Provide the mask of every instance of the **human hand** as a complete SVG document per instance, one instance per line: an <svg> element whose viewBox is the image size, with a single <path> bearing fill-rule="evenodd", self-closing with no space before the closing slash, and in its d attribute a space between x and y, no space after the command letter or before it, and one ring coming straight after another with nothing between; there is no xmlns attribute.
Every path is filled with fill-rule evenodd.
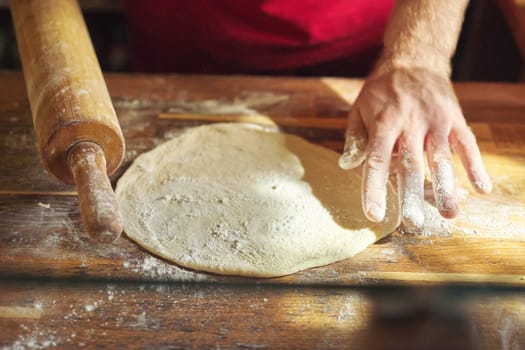
<svg viewBox="0 0 525 350"><path fill-rule="evenodd" d="M345 146L339 164L344 169L352 169L364 163L363 170L362 199L363 209L366 217L372 221L379 222L384 219L386 207L386 188L391 160L397 159L393 165L398 174L398 192L400 200L402 220L408 227L421 228L424 223L424 193L425 151L431 176L433 189L437 207L443 217L454 218L458 212L453 164L450 145L456 151L474 188L481 193L490 193L492 186L489 177L484 167L475 137L467 125L448 76L423 68L394 67L386 70L378 70L369 77L355 102L349 115ZM397 150L398 157L392 157Z"/></svg>

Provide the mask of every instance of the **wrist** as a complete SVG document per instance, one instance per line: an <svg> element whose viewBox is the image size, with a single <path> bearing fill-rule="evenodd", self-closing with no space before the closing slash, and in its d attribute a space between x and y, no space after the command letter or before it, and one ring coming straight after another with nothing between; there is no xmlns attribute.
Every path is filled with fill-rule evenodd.
<svg viewBox="0 0 525 350"><path fill-rule="evenodd" d="M385 47L381 56L377 63L375 68L372 74L384 74L399 69L423 69L442 76L450 77L451 71L451 55L444 50L440 50L429 45L423 45L421 44L416 46L404 45L403 49Z"/></svg>

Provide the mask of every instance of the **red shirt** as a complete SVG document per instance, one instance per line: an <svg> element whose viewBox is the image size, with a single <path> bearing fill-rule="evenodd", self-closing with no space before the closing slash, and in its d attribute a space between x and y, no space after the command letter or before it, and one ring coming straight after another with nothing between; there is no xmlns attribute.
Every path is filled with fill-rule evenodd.
<svg viewBox="0 0 525 350"><path fill-rule="evenodd" d="M128 17L132 50L132 63L134 68L141 71L201 73L248 73L289 71L333 61L342 61L357 65L370 58L371 52L376 54L381 45L383 32L394 0L154 0L126 0L125 7Z"/></svg>

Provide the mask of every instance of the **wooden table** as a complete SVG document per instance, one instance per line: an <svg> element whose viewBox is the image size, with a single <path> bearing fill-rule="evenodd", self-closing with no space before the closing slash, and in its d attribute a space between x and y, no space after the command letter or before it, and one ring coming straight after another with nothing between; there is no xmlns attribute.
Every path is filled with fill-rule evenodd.
<svg viewBox="0 0 525 350"><path fill-rule="evenodd" d="M500 84L457 84L456 89L465 113L477 136L495 186L494 194L485 198L472 193L459 166L458 179L463 214L454 221L446 221L434 215L429 205L430 220L424 233L412 234L396 232L355 257L339 263L273 279L251 279L219 276L186 270L150 255L125 237L108 246L90 242L82 230L74 189L56 182L43 172L36 150L32 121L20 73L0 73L0 265L0 330L0 345L38 347L47 345L119 347L202 348L349 348L433 348L508 348L525 345L525 300L521 291L525 281L525 86ZM107 75L107 81L126 138L127 150L124 166L113 178L114 182L137 155L178 134L182 129L200 124L204 120L223 120L238 116L276 121L283 129L338 151L342 145L344 120L362 82L357 80L244 77Z"/></svg>

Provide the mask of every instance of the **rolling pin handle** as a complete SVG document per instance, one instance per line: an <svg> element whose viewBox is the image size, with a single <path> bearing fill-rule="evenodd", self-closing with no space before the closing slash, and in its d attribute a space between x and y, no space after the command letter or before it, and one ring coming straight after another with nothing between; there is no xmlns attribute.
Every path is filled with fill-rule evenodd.
<svg viewBox="0 0 525 350"><path fill-rule="evenodd" d="M123 222L118 203L106 171L106 160L102 149L97 143L86 141L82 141L72 146L68 153L67 161L76 183L81 216L84 227L90 236L97 241L104 243L108 243L113 241L120 236L123 230Z"/></svg>

